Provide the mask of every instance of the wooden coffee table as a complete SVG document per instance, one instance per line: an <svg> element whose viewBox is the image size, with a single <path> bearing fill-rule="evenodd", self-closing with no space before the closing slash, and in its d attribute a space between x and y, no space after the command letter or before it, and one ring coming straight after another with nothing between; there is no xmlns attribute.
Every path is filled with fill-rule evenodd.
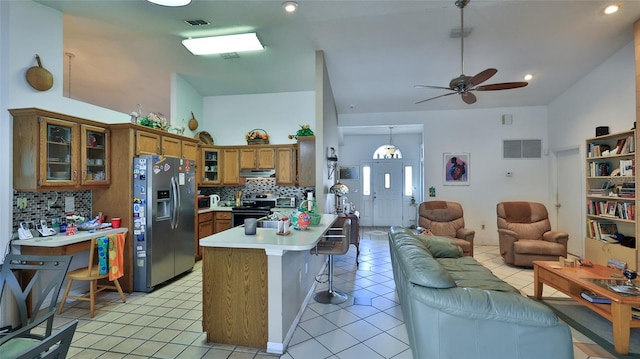
<svg viewBox="0 0 640 359"><path fill-rule="evenodd" d="M640 296L625 296L606 288L606 281L625 281L625 278L613 277L612 274L621 275L619 271L597 264L590 268L581 266L571 267L561 266L559 262L551 261L534 261L534 295L536 299L542 299L543 283L554 288L576 300L581 304L597 313L611 322L612 326L615 351L621 354L628 354L629 346L630 328L640 328L640 320L633 319L631 313L631 306L640 306ZM601 304L589 302L581 297L581 291L591 291L611 300L611 304Z"/></svg>

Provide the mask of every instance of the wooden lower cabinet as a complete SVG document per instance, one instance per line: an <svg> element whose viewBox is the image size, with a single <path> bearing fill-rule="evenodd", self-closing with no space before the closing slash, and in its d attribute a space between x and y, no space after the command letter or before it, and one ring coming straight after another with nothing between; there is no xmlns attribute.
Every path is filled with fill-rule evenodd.
<svg viewBox="0 0 640 359"><path fill-rule="evenodd" d="M264 249L227 248L203 247L203 279L203 329L207 334L207 341L218 343L239 345L260 348L266 348L268 337L268 297L267 258Z"/></svg>
<svg viewBox="0 0 640 359"><path fill-rule="evenodd" d="M196 260L202 260L202 250L199 244L199 239L206 237L214 233L214 212L208 212L206 213L202 213L198 215L198 233L194 247L195 251L194 255Z"/></svg>
<svg viewBox="0 0 640 359"><path fill-rule="evenodd" d="M214 233L218 233L231 228L232 226L232 212L225 212L219 211L214 213Z"/></svg>
<svg viewBox="0 0 640 359"><path fill-rule="evenodd" d="M623 246L619 244L613 244L607 243L588 237L585 240L585 258L595 263L606 265L610 258L625 262L631 268L635 269L637 261L637 253L636 249Z"/></svg>

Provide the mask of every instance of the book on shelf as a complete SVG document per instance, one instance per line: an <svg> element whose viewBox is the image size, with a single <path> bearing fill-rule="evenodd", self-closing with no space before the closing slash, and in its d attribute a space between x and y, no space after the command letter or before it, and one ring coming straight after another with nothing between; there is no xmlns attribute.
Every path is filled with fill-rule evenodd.
<svg viewBox="0 0 640 359"><path fill-rule="evenodd" d="M589 170L590 176L594 177L597 176L609 176L610 172L610 166L608 162L590 162L589 165Z"/></svg>
<svg viewBox="0 0 640 359"><path fill-rule="evenodd" d="M628 160L620 160L620 176L634 176L634 160L630 159Z"/></svg>
<svg viewBox="0 0 640 359"><path fill-rule="evenodd" d="M581 297L590 302L593 303L610 304L611 300L596 293L589 291L582 291L581 293Z"/></svg>
<svg viewBox="0 0 640 359"><path fill-rule="evenodd" d="M613 236L618 233L617 226L615 222L611 222L597 221L596 225L598 230L599 237L595 237L604 241L616 243L619 242L613 238Z"/></svg>
<svg viewBox="0 0 640 359"><path fill-rule="evenodd" d="M624 153L623 150L626 142L626 138L621 138L623 139L618 139L617 142L615 149L615 153L617 154L621 154Z"/></svg>

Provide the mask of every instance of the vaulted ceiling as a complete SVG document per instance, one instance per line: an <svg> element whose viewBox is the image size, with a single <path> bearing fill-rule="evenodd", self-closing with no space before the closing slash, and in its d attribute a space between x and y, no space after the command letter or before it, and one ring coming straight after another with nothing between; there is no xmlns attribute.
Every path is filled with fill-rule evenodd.
<svg viewBox="0 0 640 359"><path fill-rule="evenodd" d="M477 92L478 102L467 106L456 94L420 104L414 102L445 93L445 90L413 88L417 84L448 86L450 80L461 73L461 39L450 37L451 31L460 27L460 10L453 1L358 0L350 1L324 0L298 0L298 10L292 14L284 13L281 1L246 1L194 0L190 5L176 8L163 7L141 0L110 1L36 0L42 4L58 9L64 14L64 53L72 53L70 67L65 56L65 95L126 113L136 110L136 104L142 104L144 112L157 111L169 114L171 73L178 73L203 96L250 94L314 90L315 51L323 50L339 114L440 110L451 109L545 105L633 39L633 24L640 16L640 1L617 1L623 8L614 15L606 16L601 12L609 1L567 0L472 0L464 10L465 28L473 30L465 40L464 73L470 76L491 67L499 72L486 83L521 81L526 73L535 75L526 88L505 91ZM180 42L186 37L256 31L266 48L262 51L240 53L238 58L224 59L220 55L193 56ZM206 19L211 25L192 27L184 22L193 19Z"/></svg>

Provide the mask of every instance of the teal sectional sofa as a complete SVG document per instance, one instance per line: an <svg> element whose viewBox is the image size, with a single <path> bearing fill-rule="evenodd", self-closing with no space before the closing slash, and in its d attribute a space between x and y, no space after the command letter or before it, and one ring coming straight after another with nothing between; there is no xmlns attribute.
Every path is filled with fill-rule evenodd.
<svg viewBox="0 0 640 359"><path fill-rule="evenodd" d="M500 279L470 256L463 256L461 248L445 237L417 235L413 230L401 227L390 227L389 242L395 283L408 333L413 358L427 359L446 358L537 359L541 358L574 359L570 328L560 321L549 308L523 295L515 288Z"/></svg>

